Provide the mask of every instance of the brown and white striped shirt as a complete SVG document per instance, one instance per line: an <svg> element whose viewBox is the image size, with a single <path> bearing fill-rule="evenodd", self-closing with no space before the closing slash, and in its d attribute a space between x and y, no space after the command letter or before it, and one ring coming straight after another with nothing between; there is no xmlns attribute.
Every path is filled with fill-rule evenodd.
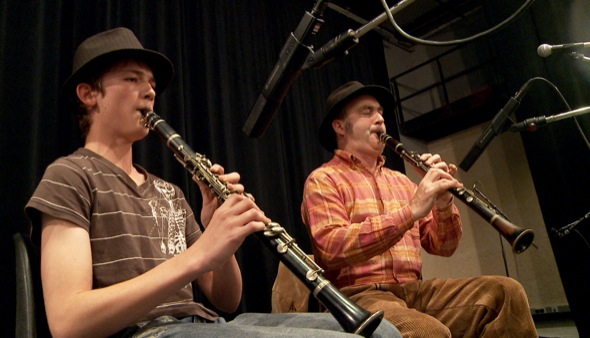
<svg viewBox="0 0 590 338"><path fill-rule="evenodd" d="M58 159L48 166L35 192L25 207L25 211L31 222L31 235L35 243L40 243L40 214L45 213L78 225L89 232L91 244L93 269L93 289L103 288L138 276L185 250L200 237L201 232L190 206L178 187L153 175L136 165L137 169L146 175L147 180L139 186L121 169L99 155L85 148L80 148L72 154ZM164 314L179 317L195 314L214 321L218 314L193 301L193 291L190 283L164 303L152 310L145 321Z"/></svg>

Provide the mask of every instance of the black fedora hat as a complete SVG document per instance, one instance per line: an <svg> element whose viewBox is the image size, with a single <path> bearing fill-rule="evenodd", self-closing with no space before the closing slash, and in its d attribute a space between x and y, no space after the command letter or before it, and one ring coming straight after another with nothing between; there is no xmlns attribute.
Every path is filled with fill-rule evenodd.
<svg viewBox="0 0 590 338"><path fill-rule="evenodd" d="M390 91L384 87L376 85L365 85L357 81L351 81L334 90L328 97L326 103L326 113L319 130L319 140L321 145L330 152L337 148L336 135L332 127L332 122L340 113L346 104L353 98L363 95L370 95L376 98L383 108L385 112L391 111L394 106L394 98Z"/></svg>
<svg viewBox="0 0 590 338"><path fill-rule="evenodd" d="M70 104L75 97L75 88L80 81L88 80L85 78L99 67L113 63L123 58L131 58L139 60L146 63L151 69L157 82L156 91L159 94L166 88L173 78L174 73L174 69L170 60L161 53L144 48L135 35L129 28L119 27L102 32L92 36L83 41L78 47L74 56L72 71L70 76L65 82L61 90L60 99L63 104Z"/></svg>

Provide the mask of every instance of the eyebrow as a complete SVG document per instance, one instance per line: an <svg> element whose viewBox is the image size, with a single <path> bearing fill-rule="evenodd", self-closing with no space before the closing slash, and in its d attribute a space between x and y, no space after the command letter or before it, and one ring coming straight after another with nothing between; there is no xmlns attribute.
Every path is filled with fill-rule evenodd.
<svg viewBox="0 0 590 338"><path fill-rule="evenodd" d="M121 70L129 72L142 76L146 76L146 75L151 73L143 70L131 68L124 68ZM152 73L149 77L153 79L155 79Z"/></svg>
<svg viewBox="0 0 590 338"><path fill-rule="evenodd" d="M362 105L361 105L360 109L364 109L379 110L379 109L383 110L383 108L381 104L374 105L372 104L364 104Z"/></svg>
<svg viewBox="0 0 590 338"><path fill-rule="evenodd" d="M148 81L153 83L156 84L156 80L154 75L150 72L145 71L145 70L133 68L123 67L119 69L121 70L120 71L134 74L141 77L148 77Z"/></svg>

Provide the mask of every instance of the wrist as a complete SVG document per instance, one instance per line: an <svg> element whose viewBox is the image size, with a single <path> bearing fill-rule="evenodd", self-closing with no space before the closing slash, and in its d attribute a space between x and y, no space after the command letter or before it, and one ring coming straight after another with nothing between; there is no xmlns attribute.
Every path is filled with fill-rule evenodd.
<svg viewBox="0 0 590 338"><path fill-rule="evenodd" d="M437 203L435 205L435 211L440 212L444 212L450 210L452 207L454 199L454 196L451 195L449 199L443 198L443 202L439 202L437 199ZM446 203L445 201L446 199Z"/></svg>

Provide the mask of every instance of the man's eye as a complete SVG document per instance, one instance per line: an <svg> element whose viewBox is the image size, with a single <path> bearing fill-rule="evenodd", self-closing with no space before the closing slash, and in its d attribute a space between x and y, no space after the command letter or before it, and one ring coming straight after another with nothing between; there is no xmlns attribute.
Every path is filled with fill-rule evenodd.
<svg viewBox="0 0 590 338"><path fill-rule="evenodd" d="M130 77L126 79L127 81L134 82L138 82L138 78L132 77Z"/></svg>
<svg viewBox="0 0 590 338"><path fill-rule="evenodd" d="M371 116L376 113L381 114L382 114L383 111L382 108L378 108L369 107L365 108L361 111L361 113L362 115L367 116Z"/></svg>

